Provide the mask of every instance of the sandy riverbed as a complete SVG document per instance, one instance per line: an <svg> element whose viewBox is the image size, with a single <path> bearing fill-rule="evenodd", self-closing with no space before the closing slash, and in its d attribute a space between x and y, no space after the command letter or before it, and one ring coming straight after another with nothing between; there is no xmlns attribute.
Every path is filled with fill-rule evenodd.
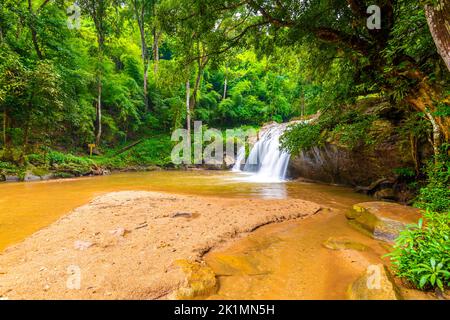
<svg viewBox="0 0 450 320"><path fill-rule="evenodd" d="M315 203L296 199L282 200L256 200L187 196L148 192L115 192L97 198L36 233L22 242L7 249L0 254L0 297L11 299L147 299L166 298L183 283L185 275L174 263L178 259L199 260L209 250L246 234L266 224L311 216L320 211L320 206ZM80 289L73 289L73 274L81 274Z"/></svg>

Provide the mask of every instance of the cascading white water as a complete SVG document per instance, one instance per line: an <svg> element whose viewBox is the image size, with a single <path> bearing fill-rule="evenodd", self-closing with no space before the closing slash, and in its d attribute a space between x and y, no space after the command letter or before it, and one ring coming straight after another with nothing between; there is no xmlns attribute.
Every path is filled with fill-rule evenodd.
<svg viewBox="0 0 450 320"><path fill-rule="evenodd" d="M245 146L242 146L238 151L234 166L233 165L232 171L237 172L241 171L241 167L245 160Z"/></svg>
<svg viewBox="0 0 450 320"><path fill-rule="evenodd" d="M257 182L267 182L269 183L285 181L287 168L290 158L290 154L284 151L280 150L280 137L286 128L286 125L273 125L263 132L260 138L255 144L251 150L245 165L242 171L248 173L253 173L245 178L245 180ZM243 146L239 151L233 171L240 171L241 163L245 158L245 149Z"/></svg>

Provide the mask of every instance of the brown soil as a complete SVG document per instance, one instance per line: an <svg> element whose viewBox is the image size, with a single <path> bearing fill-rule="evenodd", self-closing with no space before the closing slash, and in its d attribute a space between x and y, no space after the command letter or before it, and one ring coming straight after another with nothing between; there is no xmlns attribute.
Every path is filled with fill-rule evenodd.
<svg viewBox="0 0 450 320"><path fill-rule="evenodd" d="M41 230L17 245L10 247L0 254L0 298L15 299L151 299L166 298L180 286L186 276L173 263L179 259L198 260L209 250L232 239L246 234L265 224L310 216L320 211L320 206L311 202L300 200L255 200L186 196L149 192L115 192L96 198L88 204L77 209L46 228ZM69 289L74 270L79 270L81 275L80 289Z"/></svg>

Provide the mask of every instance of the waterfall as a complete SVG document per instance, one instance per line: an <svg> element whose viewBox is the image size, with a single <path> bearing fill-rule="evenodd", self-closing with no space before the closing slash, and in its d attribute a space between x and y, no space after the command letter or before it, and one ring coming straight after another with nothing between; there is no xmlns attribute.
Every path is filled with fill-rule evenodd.
<svg viewBox="0 0 450 320"><path fill-rule="evenodd" d="M241 167L243 163L245 160L245 145L240 148L239 148L234 166L233 165L232 171L237 172L241 171Z"/></svg>
<svg viewBox="0 0 450 320"><path fill-rule="evenodd" d="M242 172L250 174L243 180L258 182L281 182L286 180L286 173L290 157L289 153L280 150L280 138L287 126L277 124L275 125L271 125L265 130L263 132L260 138L255 144L251 150ZM240 171L242 161L245 160L245 147L241 147L238 152L237 159L232 171Z"/></svg>

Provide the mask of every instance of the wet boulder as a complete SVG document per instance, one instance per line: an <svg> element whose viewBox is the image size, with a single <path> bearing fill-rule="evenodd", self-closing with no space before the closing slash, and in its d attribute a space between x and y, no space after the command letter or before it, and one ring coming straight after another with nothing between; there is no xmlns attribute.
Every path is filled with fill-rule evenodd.
<svg viewBox="0 0 450 320"><path fill-rule="evenodd" d="M350 300L398 300L402 299L399 289L394 282L392 276L386 266L380 264L378 265L369 265L365 273L360 276L357 280L350 285L347 291L347 298Z"/></svg>
<svg viewBox="0 0 450 320"><path fill-rule="evenodd" d="M30 172L27 172L25 175L23 180L26 182L37 181L43 180L41 178L41 177Z"/></svg>
<svg viewBox="0 0 450 320"><path fill-rule="evenodd" d="M18 176L12 175L6 175L3 177L5 177L4 181L9 182L16 182L20 181L20 178Z"/></svg>
<svg viewBox="0 0 450 320"><path fill-rule="evenodd" d="M398 236L401 230L402 230L409 224L415 223L420 219L421 215L418 209L394 203L376 201L374 202L365 202L354 205L352 209L345 214L349 223L353 226L369 235L375 239L389 242L393 242Z"/></svg>
<svg viewBox="0 0 450 320"><path fill-rule="evenodd" d="M217 292L218 284L214 271L204 263L194 262L196 261L178 260L173 264L180 269L184 275L184 280L176 291L172 294L171 298L186 300L202 297L206 297Z"/></svg>

